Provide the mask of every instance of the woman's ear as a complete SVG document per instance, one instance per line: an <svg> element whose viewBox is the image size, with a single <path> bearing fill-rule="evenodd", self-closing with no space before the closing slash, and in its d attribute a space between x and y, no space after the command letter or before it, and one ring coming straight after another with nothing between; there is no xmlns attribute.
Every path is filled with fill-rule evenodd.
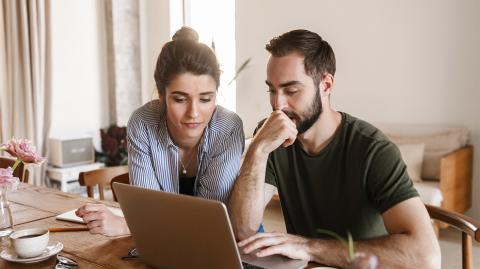
<svg viewBox="0 0 480 269"><path fill-rule="evenodd" d="M159 91L157 91L160 102L164 103L165 101L165 94L163 94Z"/></svg>

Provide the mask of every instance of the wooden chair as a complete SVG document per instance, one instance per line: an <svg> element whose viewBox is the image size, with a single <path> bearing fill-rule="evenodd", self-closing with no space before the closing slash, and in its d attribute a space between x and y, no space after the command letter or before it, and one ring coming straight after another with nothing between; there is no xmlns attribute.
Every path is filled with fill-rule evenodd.
<svg viewBox="0 0 480 269"><path fill-rule="evenodd" d="M118 201L116 197L115 192L113 187L113 183L116 182L125 184L129 184L129 176L128 171L127 173L116 176L110 181L110 184L114 200L116 202Z"/></svg>
<svg viewBox="0 0 480 269"><path fill-rule="evenodd" d="M25 168L23 163L20 163L13 173L14 176L19 178L21 182L28 183L29 177L29 171L26 169ZM0 157L0 168L14 167L13 166L15 162L15 159L6 157Z"/></svg>
<svg viewBox="0 0 480 269"><path fill-rule="evenodd" d="M433 206L426 205L427 210L431 218L448 224L452 227L462 232L462 269L473 269L472 250L472 237L475 241L480 242L480 222L474 219L464 215L457 213L445 210L441 208Z"/></svg>
<svg viewBox="0 0 480 269"><path fill-rule="evenodd" d="M79 185L87 187L87 193L89 198L94 198L94 187L98 185L99 197L100 200L104 200L104 189L106 184L108 184L111 179L118 175L128 172L128 166L115 166L113 167L107 167L85 172L81 172L79 175Z"/></svg>

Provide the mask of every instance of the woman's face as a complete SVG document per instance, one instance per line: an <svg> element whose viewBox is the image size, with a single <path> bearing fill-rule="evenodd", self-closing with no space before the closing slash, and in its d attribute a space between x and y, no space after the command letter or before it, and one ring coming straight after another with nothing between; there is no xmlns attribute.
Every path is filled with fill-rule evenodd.
<svg viewBox="0 0 480 269"><path fill-rule="evenodd" d="M159 96L166 104L167 125L169 132L175 143L180 146L194 146L198 142L202 135L205 128L209 122L216 107L216 81L209 75L195 75L191 73L185 73L175 77L169 84L165 92L165 96Z"/></svg>

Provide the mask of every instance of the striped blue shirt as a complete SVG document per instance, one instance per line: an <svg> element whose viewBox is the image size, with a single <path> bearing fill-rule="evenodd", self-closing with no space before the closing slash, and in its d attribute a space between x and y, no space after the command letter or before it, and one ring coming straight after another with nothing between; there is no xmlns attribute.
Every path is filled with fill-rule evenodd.
<svg viewBox="0 0 480 269"><path fill-rule="evenodd" d="M168 132L164 109L159 100L154 100L137 109L130 117L127 130L130 184L156 190L179 193L179 149L173 142ZM241 157L244 147L244 139L243 124L238 115L218 105L206 129L199 145L197 175L194 188L194 195L205 198L218 200L225 203L228 199L229 195L239 171Z"/></svg>

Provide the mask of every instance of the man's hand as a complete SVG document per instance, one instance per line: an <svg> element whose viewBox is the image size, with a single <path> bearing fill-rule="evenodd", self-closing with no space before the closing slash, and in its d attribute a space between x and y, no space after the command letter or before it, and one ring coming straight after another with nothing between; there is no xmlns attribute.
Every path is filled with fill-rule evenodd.
<svg viewBox="0 0 480 269"><path fill-rule="evenodd" d="M259 145L264 153L268 154L277 148L281 145L285 147L289 146L293 144L296 138L298 133L297 128L295 124L282 110L277 110L272 112L270 116L266 120L263 125L256 134L252 140L252 144L255 143Z"/></svg>
<svg viewBox="0 0 480 269"><path fill-rule="evenodd" d="M309 240L306 238L294 235L282 233L258 233L238 243L238 247L243 247L243 253L248 254L258 250L260 250L254 254L258 257L263 257L278 254L288 257L292 259L311 260L311 257L309 253Z"/></svg>
<svg viewBox="0 0 480 269"><path fill-rule="evenodd" d="M273 194L273 187L269 187L265 188L265 178L268 155L274 150L282 145L288 146L294 143L297 135L296 124L283 112L279 110L272 112L261 128L256 133L251 144L246 153L240 172L230 196L228 207L232 224L236 238L240 240L245 239L254 234L257 230L262 221L265 206L271 198Z"/></svg>
<svg viewBox="0 0 480 269"><path fill-rule="evenodd" d="M129 234L129 230L124 218L116 215L109 210L105 205L101 204L87 204L76 210L75 214L83 219L87 225L90 233L95 234L100 234L108 236L116 236Z"/></svg>

